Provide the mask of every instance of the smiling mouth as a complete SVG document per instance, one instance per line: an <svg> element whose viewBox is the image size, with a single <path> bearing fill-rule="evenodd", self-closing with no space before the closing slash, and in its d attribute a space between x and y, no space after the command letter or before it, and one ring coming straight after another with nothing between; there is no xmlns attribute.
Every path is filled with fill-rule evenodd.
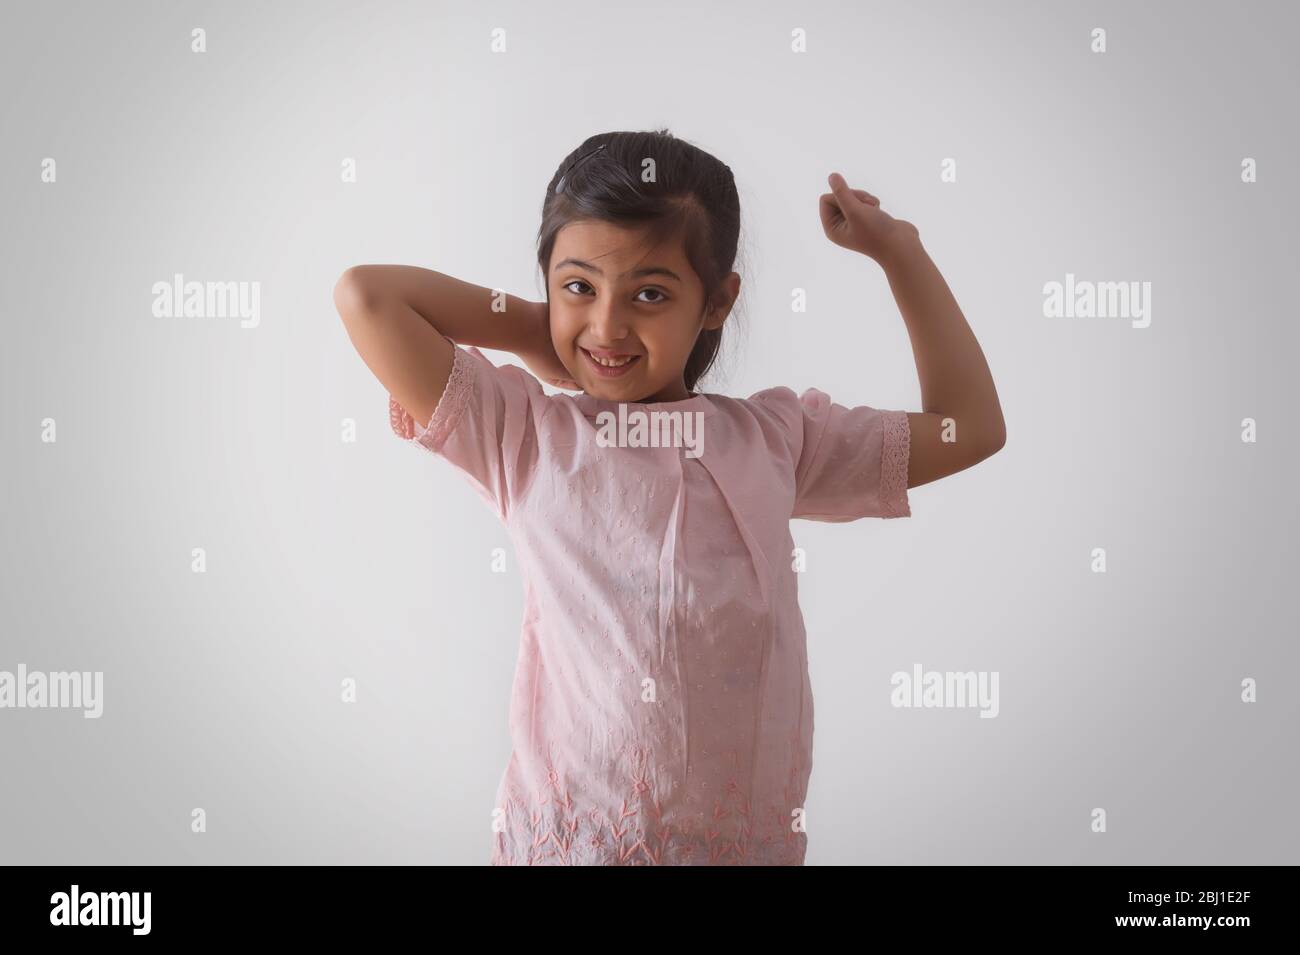
<svg viewBox="0 0 1300 955"><path fill-rule="evenodd" d="M589 352L588 353L596 362L607 367L619 367L631 361L638 356L630 355L624 355L613 358L597 356Z"/></svg>
<svg viewBox="0 0 1300 955"><path fill-rule="evenodd" d="M600 375L604 377L614 377L626 373L643 356L637 355L623 355L607 357L598 357L580 346L580 350L588 360L593 369Z"/></svg>

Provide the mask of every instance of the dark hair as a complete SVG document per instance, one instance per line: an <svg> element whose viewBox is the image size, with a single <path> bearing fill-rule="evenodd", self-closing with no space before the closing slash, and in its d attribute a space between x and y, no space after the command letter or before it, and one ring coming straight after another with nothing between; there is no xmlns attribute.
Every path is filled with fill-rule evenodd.
<svg viewBox="0 0 1300 955"><path fill-rule="evenodd" d="M642 132L610 132L591 136L563 160L547 188L538 237L538 260L545 281L556 238L563 226L578 220L597 220L623 225L648 224L647 241L651 247L671 236L681 235L687 259L700 279L705 293L703 316L715 303L715 297L736 262L740 227L739 199L732 170L717 158L665 130ZM703 329L686 363L683 382L692 392L698 380L716 363L723 329ZM643 182L643 169L652 168L654 181Z"/></svg>

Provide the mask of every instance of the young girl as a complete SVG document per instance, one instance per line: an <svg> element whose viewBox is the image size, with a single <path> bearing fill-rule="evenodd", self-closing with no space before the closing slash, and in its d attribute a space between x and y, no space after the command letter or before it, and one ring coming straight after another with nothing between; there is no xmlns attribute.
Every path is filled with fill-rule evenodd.
<svg viewBox="0 0 1300 955"><path fill-rule="evenodd" d="M874 260L884 269L911 337L925 412L842 406L817 389L770 388L743 399L694 390L714 359L741 281L733 267L739 234L739 199L730 167L687 142L660 131L592 136L564 160L547 189L537 251L548 301L533 303L412 266L368 265L347 269L334 291L337 306L358 353L389 393L392 428L457 467L509 529L524 581L525 611L510 710L513 750L493 810L493 864L803 864L806 846L803 810L811 768L813 706L789 519L836 521L910 516L907 489L967 468L1002 448L1005 431L996 391L980 347L912 225L885 214L876 198L831 173L819 214L829 240ZM513 352L538 376L487 361L477 347ZM536 378L580 394L547 395ZM642 430L610 424L641 414Z"/></svg>

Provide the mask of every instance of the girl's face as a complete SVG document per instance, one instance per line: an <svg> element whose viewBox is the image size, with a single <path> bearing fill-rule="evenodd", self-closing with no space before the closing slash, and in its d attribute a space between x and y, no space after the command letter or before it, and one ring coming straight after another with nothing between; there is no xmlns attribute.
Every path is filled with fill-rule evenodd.
<svg viewBox="0 0 1300 955"><path fill-rule="evenodd" d="M739 291L739 274L732 272L724 283L730 299L707 317L703 315L704 295L702 284L686 258L679 239L643 253L642 230L600 221L577 221L562 227L552 250L548 285L550 330L556 354L578 384L591 396L620 401L677 401L690 397L684 382L684 367L702 329L721 327Z"/></svg>

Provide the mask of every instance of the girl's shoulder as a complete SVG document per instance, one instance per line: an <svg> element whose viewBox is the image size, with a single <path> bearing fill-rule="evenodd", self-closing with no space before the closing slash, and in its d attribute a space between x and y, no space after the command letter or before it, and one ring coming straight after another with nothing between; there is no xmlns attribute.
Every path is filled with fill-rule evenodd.
<svg viewBox="0 0 1300 955"><path fill-rule="evenodd" d="M800 393L787 386L772 386L755 392L746 397L715 395L708 396L722 413L721 418L734 424L736 430L753 435L758 432L770 447L783 447L785 452L797 457L803 445L808 421L831 403L829 397L817 389L809 388Z"/></svg>
<svg viewBox="0 0 1300 955"><path fill-rule="evenodd" d="M800 393L787 386L772 386L753 393L745 398L721 396L714 396L735 413L778 425L784 430L802 434L804 423L810 413L814 414L831 404L829 396L815 388L809 388Z"/></svg>

